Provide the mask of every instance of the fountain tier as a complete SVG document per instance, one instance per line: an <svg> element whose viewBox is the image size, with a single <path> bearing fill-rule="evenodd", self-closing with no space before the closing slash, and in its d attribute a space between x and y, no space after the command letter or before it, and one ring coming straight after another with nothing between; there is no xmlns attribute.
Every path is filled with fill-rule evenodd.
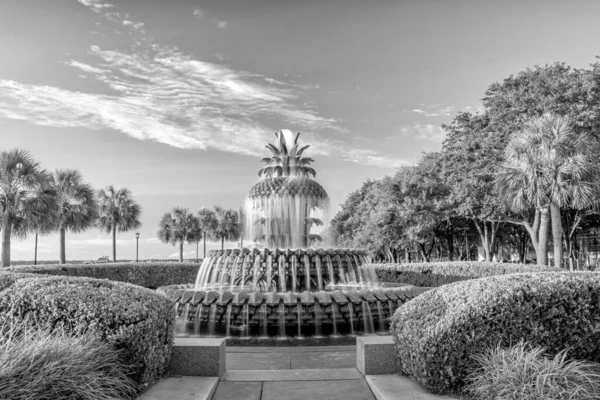
<svg viewBox="0 0 600 400"><path fill-rule="evenodd" d="M266 292L270 291L281 292L291 291L295 293L303 291L312 291L344 287L365 288L372 287L377 284L376 274L370 269L360 267L369 262L367 254L360 250L334 249L240 249L233 250L218 250L209 252L209 257L202 262L195 284L195 289L222 290L248 290Z"/></svg>

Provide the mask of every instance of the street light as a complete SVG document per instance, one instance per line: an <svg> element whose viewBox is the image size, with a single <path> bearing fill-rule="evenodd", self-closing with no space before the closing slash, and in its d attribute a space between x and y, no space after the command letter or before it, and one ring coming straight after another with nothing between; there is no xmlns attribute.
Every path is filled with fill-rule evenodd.
<svg viewBox="0 0 600 400"><path fill-rule="evenodd" d="M139 251L139 241L140 233L138 232L136 232L136 263L139 262L139 257L138 259Z"/></svg>

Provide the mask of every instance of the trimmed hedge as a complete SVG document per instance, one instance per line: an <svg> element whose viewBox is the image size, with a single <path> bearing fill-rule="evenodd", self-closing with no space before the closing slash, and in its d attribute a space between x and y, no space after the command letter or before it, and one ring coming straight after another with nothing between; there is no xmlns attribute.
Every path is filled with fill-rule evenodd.
<svg viewBox="0 0 600 400"><path fill-rule="evenodd" d="M464 385L465 378L477 366L473 358L497 345L507 347L522 340L533 346L545 347L552 355L568 348L570 358L600 361L600 274L593 272L555 272L549 273L526 273L484 278L447 285L424 293L399 308L392 318L392 333L401 371L417 380L422 386L435 393L458 393Z"/></svg>
<svg viewBox="0 0 600 400"><path fill-rule="evenodd" d="M153 291L129 284L88 278L64 277L36 277L18 280L0 293L0 315L10 318L33 327L49 323L53 326L66 328L75 335L91 331L101 339L123 350L127 362L133 369L132 378L141 388L158 380L166 370L170 361L174 337L175 310L172 302L163 296Z"/></svg>
<svg viewBox="0 0 600 400"><path fill-rule="evenodd" d="M456 261L454 262L440 262L424 263L402 264L369 264L375 271L380 282L404 283L424 287L437 287L451 283L484 277L516 273L535 272L559 272L565 270L558 268L541 266L537 265L528 265L504 263Z"/></svg>
<svg viewBox="0 0 600 400"><path fill-rule="evenodd" d="M0 271L0 291L1 291L9 287L17 281L21 279L32 278L38 277L36 275L27 273L7 273Z"/></svg>
<svg viewBox="0 0 600 400"><path fill-rule="evenodd" d="M46 265L11 267L4 270L8 271L22 273L28 273L59 276L70 276L96 278L129 283L148 288L155 289L162 286L195 282L200 265L197 263L108 263L104 264L55 265Z"/></svg>

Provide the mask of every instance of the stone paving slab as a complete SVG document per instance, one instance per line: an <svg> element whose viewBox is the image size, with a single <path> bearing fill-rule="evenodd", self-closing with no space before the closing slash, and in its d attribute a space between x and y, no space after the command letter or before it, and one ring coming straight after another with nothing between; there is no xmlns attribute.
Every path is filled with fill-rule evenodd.
<svg viewBox="0 0 600 400"><path fill-rule="evenodd" d="M227 353L226 358L227 370L282 370L291 368L290 354L284 353Z"/></svg>
<svg viewBox="0 0 600 400"><path fill-rule="evenodd" d="M327 352L350 351L356 351L356 345L349 345L347 346L307 346L285 347L232 347L228 346L226 349L227 353L304 353L308 352L312 353L317 352Z"/></svg>
<svg viewBox="0 0 600 400"><path fill-rule="evenodd" d="M339 400L375 400L373 394L364 380L343 380L332 382L327 381L311 382L308 384L305 382L293 382L289 381L283 382L264 382L261 400L278 400L282 399L289 400L309 400L316 399Z"/></svg>
<svg viewBox="0 0 600 400"><path fill-rule="evenodd" d="M332 370L306 369L274 370L227 370L222 378L221 382L255 382L294 381L327 381L350 380L365 380L356 368L345 368Z"/></svg>
<svg viewBox="0 0 600 400"><path fill-rule="evenodd" d="M219 382L218 377L195 377L184 376L182 377L173 377L162 380L140 396L137 400L210 400Z"/></svg>
<svg viewBox="0 0 600 400"><path fill-rule="evenodd" d="M395 375L367 375L366 380L377 400L455 400L454 398L432 394L423 389L418 383L405 376Z"/></svg>
<svg viewBox="0 0 600 400"><path fill-rule="evenodd" d="M261 400L263 386L263 382L220 382L211 400Z"/></svg>
<svg viewBox="0 0 600 400"><path fill-rule="evenodd" d="M306 353L291 353L291 369L329 369L352 368L356 367L356 351L344 351L342 352L328 352Z"/></svg>

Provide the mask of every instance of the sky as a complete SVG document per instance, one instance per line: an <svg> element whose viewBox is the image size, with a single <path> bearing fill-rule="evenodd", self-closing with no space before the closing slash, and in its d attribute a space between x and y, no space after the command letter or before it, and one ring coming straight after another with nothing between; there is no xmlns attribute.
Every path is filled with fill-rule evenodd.
<svg viewBox="0 0 600 400"><path fill-rule="evenodd" d="M284 128L301 133L301 143L312 145L304 154L315 159L316 178L329 193L333 215L350 192L359 188L363 181L393 174L398 165L416 162L423 152L440 150L445 135L439 125L450 122L458 111L478 111L486 87L530 66L561 61L578 68L588 67L599 53L600 1L594 0L417 0L35 0L0 0L0 149L26 148L46 169L77 168L96 189L111 185L130 188L143 210L139 244L140 258L176 257L177 248L159 242L156 233L161 215L177 205L195 211L215 204L237 209L257 179L261 158L270 154L263 146L275 140L274 132ZM92 228L83 234L67 234L67 259L92 259L111 254L111 237ZM135 259L135 232L118 234L117 258ZM39 259L58 259L58 235L50 235L39 238ZM12 242L12 260L33 260L33 237ZM186 257L195 257L195 246L186 246Z"/></svg>

